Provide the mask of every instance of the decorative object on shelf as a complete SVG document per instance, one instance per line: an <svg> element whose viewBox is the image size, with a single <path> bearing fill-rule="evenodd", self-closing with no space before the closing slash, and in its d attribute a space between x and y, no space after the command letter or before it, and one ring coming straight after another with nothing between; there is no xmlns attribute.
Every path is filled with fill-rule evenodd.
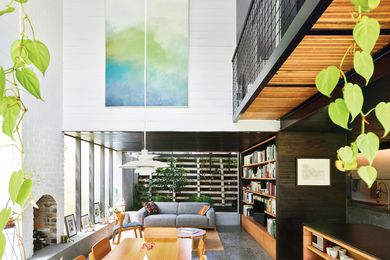
<svg viewBox="0 0 390 260"><path fill-rule="evenodd" d="M368 85L371 78L374 74L374 62L371 54L375 46L380 34L380 25L377 19L368 17L369 16L363 13L368 13L376 9L380 5L380 0L372 1L351 0L356 10L351 14L351 19L355 24L353 31L353 40L345 52L338 67L333 65L323 69L317 74L315 82L318 91L330 98L332 93L339 84L341 78L343 98L338 98L329 105L328 110L329 116L333 123L347 130L350 130L350 124L359 116L361 134L348 146L341 147L337 152L338 159L335 164L338 170L345 172L356 171L370 189L377 178L377 169L373 166L373 162L379 150L380 140L376 133L370 132L366 132L365 126L369 124L369 115L375 111L376 118L383 127L383 133L382 138L386 137L390 130L390 102L379 102L375 107L367 108L363 112L364 97L364 93L359 85L348 81L347 77L343 71L342 66L348 55L353 56L353 65L355 72L361 76L364 81L363 87ZM368 161L370 165L358 165L357 158L359 150Z"/></svg>
<svg viewBox="0 0 390 260"><path fill-rule="evenodd" d="M147 106L169 106L184 107L188 105L188 34L189 30L188 23L188 11L189 5L188 0L129 0L123 1L112 0L107 1L106 34L106 106L142 106L142 100L145 94L142 89L142 85L147 84L148 89Z"/></svg>
<svg viewBox="0 0 390 260"><path fill-rule="evenodd" d="M75 218L74 214L71 214L64 217L67 234L69 238L75 236L77 234L77 230Z"/></svg>
<svg viewBox="0 0 390 260"><path fill-rule="evenodd" d="M101 203L98 202L94 203L94 222L96 223L100 223L102 219L101 220L101 215L100 204Z"/></svg>
<svg viewBox="0 0 390 260"><path fill-rule="evenodd" d="M90 215L86 214L82 216L81 217L81 228L83 232L84 230L84 232L88 230L89 225L90 221L89 216Z"/></svg>
<svg viewBox="0 0 390 260"><path fill-rule="evenodd" d="M330 159L324 158L297 158L297 173L296 180L298 186L330 186Z"/></svg>

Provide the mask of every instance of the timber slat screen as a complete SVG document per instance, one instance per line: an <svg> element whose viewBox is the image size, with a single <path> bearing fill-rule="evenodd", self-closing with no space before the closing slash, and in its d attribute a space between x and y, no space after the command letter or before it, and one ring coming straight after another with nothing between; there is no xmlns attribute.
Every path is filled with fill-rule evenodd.
<svg viewBox="0 0 390 260"><path fill-rule="evenodd" d="M216 211L237 212L238 194L238 178L237 153L157 153L161 155L156 160L167 162L172 158L176 158L176 165L185 169L187 178L189 183L180 193L175 196L175 201L187 201L190 196L200 196L202 195L211 197L214 201L214 207ZM139 176L138 183L148 187L149 176ZM157 194L168 195L168 191L156 190L153 189L152 196Z"/></svg>

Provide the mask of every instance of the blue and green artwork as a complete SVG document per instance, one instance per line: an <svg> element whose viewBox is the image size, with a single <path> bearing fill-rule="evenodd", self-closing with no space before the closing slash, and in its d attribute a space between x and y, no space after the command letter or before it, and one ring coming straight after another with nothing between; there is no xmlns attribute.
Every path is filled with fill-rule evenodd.
<svg viewBox="0 0 390 260"><path fill-rule="evenodd" d="M144 106L144 65L146 69L146 106L188 106L188 0L147 0L146 14L147 18L145 19L145 12L144 0L107 0L106 27L106 106ZM145 22L147 23L146 66L144 61L145 43Z"/></svg>

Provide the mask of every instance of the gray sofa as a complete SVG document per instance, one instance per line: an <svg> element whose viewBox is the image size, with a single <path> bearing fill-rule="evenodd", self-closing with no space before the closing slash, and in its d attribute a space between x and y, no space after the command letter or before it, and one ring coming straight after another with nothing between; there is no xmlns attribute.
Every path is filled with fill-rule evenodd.
<svg viewBox="0 0 390 260"><path fill-rule="evenodd" d="M153 215L147 215L147 212L145 208L140 209L138 212L138 221L146 227L186 227L209 228L216 228L216 223L215 212L213 208L210 208L207 212L205 216L198 215L197 212L205 205L209 205L208 203L196 202L155 202L155 203L159 209L159 214Z"/></svg>

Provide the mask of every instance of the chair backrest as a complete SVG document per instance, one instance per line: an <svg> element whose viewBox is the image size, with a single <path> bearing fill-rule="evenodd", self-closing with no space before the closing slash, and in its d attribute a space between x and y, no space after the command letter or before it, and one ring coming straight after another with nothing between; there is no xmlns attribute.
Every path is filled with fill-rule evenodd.
<svg viewBox="0 0 390 260"><path fill-rule="evenodd" d="M76 260L86 260L86 257L83 255L79 255L81 256L77 256L76 258L73 259Z"/></svg>
<svg viewBox="0 0 390 260"><path fill-rule="evenodd" d="M123 223L126 215L126 213L122 212L115 212L116 217L119 222L120 227L123 227Z"/></svg>
<svg viewBox="0 0 390 260"><path fill-rule="evenodd" d="M92 252L95 260L100 260L104 258L111 250L111 247L108 237L104 238L95 244L92 248Z"/></svg>
<svg viewBox="0 0 390 260"><path fill-rule="evenodd" d="M204 259L205 251L205 246L204 239L200 239L198 245L198 256L200 260L204 260L205 258Z"/></svg>
<svg viewBox="0 0 390 260"><path fill-rule="evenodd" d="M90 252L88 256L88 259L91 260L95 260L93 252Z"/></svg>

